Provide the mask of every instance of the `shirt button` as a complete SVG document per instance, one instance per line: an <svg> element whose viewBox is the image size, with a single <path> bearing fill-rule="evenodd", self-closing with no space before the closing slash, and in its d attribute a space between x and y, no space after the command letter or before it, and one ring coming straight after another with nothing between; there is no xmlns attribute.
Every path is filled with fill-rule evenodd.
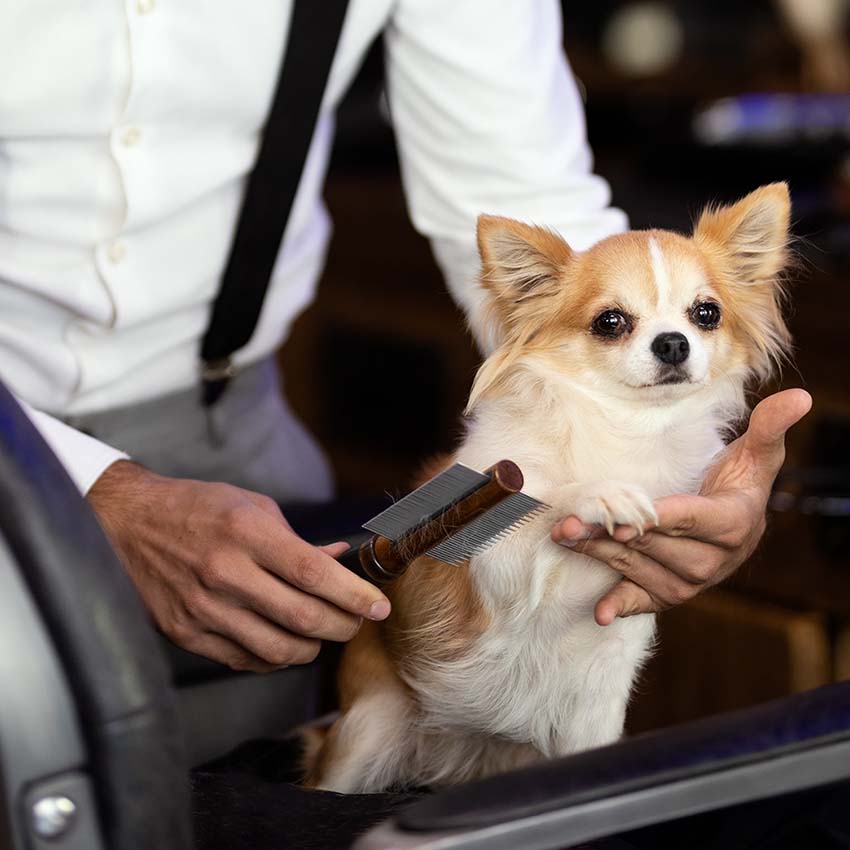
<svg viewBox="0 0 850 850"><path fill-rule="evenodd" d="M137 0L137 10L138 14L143 15L150 14L148 13L152 12L155 6L155 0Z"/></svg>
<svg viewBox="0 0 850 850"><path fill-rule="evenodd" d="M109 261L113 264L118 264L123 261L126 255L126 246L121 242L117 241L110 244L107 249L106 254Z"/></svg>
<svg viewBox="0 0 850 850"><path fill-rule="evenodd" d="M121 137L121 143L126 147L133 147L140 141L141 135L141 131L136 127L131 127L126 129Z"/></svg>

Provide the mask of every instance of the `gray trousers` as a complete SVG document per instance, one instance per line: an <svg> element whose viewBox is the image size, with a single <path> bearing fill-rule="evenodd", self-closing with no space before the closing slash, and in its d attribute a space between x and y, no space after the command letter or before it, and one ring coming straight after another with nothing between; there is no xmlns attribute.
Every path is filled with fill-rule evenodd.
<svg viewBox="0 0 850 850"><path fill-rule="evenodd" d="M199 387L126 407L66 418L67 423L129 454L133 460L160 474L176 477L225 482L270 496L282 504L328 502L334 495L333 479L329 464L320 447L288 406L280 391L280 377L275 357L268 358L241 371L232 379L225 393L210 412L201 406Z"/></svg>

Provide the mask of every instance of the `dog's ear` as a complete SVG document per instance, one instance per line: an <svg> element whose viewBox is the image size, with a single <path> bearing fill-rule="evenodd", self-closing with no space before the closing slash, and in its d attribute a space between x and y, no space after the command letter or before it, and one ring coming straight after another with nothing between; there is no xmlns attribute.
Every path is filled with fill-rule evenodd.
<svg viewBox="0 0 850 850"><path fill-rule="evenodd" d="M786 357L791 345L791 338L781 313L785 296L780 274L789 262L789 230L791 205L787 183L782 182L763 186L730 206L708 209L701 216L694 230L694 240L709 260L716 283L732 309L730 318L747 341L747 349L752 352L751 369L761 380L767 379Z"/></svg>
<svg viewBox="0 0 850 850"><path fill-rule="evenodd" d="M773 280L786 264L791 204L787 183L781 182L763 186L732 205L707 209L701 216L694 230L694 239L699 246L718 254L730 272L740 283L749 284Z"/></svg>
<svg viewBox="0 0 850 850"><path fill-rule="evenodd" d="M478 220L477 236L482 265L481 285L487 296L486 301L495 322L504 330L514 325L522 318L533 318L534 313L546 311L545 300L559 291L563 285L564 273L574 254L562 238L550 230L497 216L481 215Z"/></svg>
<svg viewBox="0 0 850 850"><path fill-rule="evenodd" d="M572 256L571 249L562 238L550 230L525 224L511 219L481 214L478 219L477 235L482 264L482 285L491 291L495 298L513 304L551 294L560 288L562 273Z"/></svg>

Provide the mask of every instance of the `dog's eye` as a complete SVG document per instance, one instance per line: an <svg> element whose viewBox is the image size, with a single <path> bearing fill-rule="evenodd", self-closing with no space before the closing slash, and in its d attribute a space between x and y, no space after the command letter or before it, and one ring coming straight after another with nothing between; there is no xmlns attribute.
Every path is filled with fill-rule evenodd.
<svg viewBox="0 0 850 850"><path fill-rule="evenodd" d="M602 313L593 320L592 327L593 332L608 337L617 337L623 334L629 327L629 320L622 312L614 310L609 310Z"/></svg>
<svg viewBox="0 0 850 850"><path fill-rule="evenodd" d="M703 302L695 305L691 310L691 320L700 328L706 330L712 330L719 326L721 315L721 310L719 305L713 302Z"/></svg>

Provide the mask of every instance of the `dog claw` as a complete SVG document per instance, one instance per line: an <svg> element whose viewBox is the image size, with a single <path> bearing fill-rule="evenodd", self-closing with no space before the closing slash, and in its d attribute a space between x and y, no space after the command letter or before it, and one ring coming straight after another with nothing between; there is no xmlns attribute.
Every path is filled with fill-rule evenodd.
<svg viewBox="0 0 850 850"><path fill-rule="evenodd" d="M647 527L657 521L650 497L643 489L637 486L618 482L609 481L587 486L577 500L575 514L587 525L595 525L605 528L609 536L613 536L617 526L627 526L633 528L640 537L646 532Z"/></svg>

